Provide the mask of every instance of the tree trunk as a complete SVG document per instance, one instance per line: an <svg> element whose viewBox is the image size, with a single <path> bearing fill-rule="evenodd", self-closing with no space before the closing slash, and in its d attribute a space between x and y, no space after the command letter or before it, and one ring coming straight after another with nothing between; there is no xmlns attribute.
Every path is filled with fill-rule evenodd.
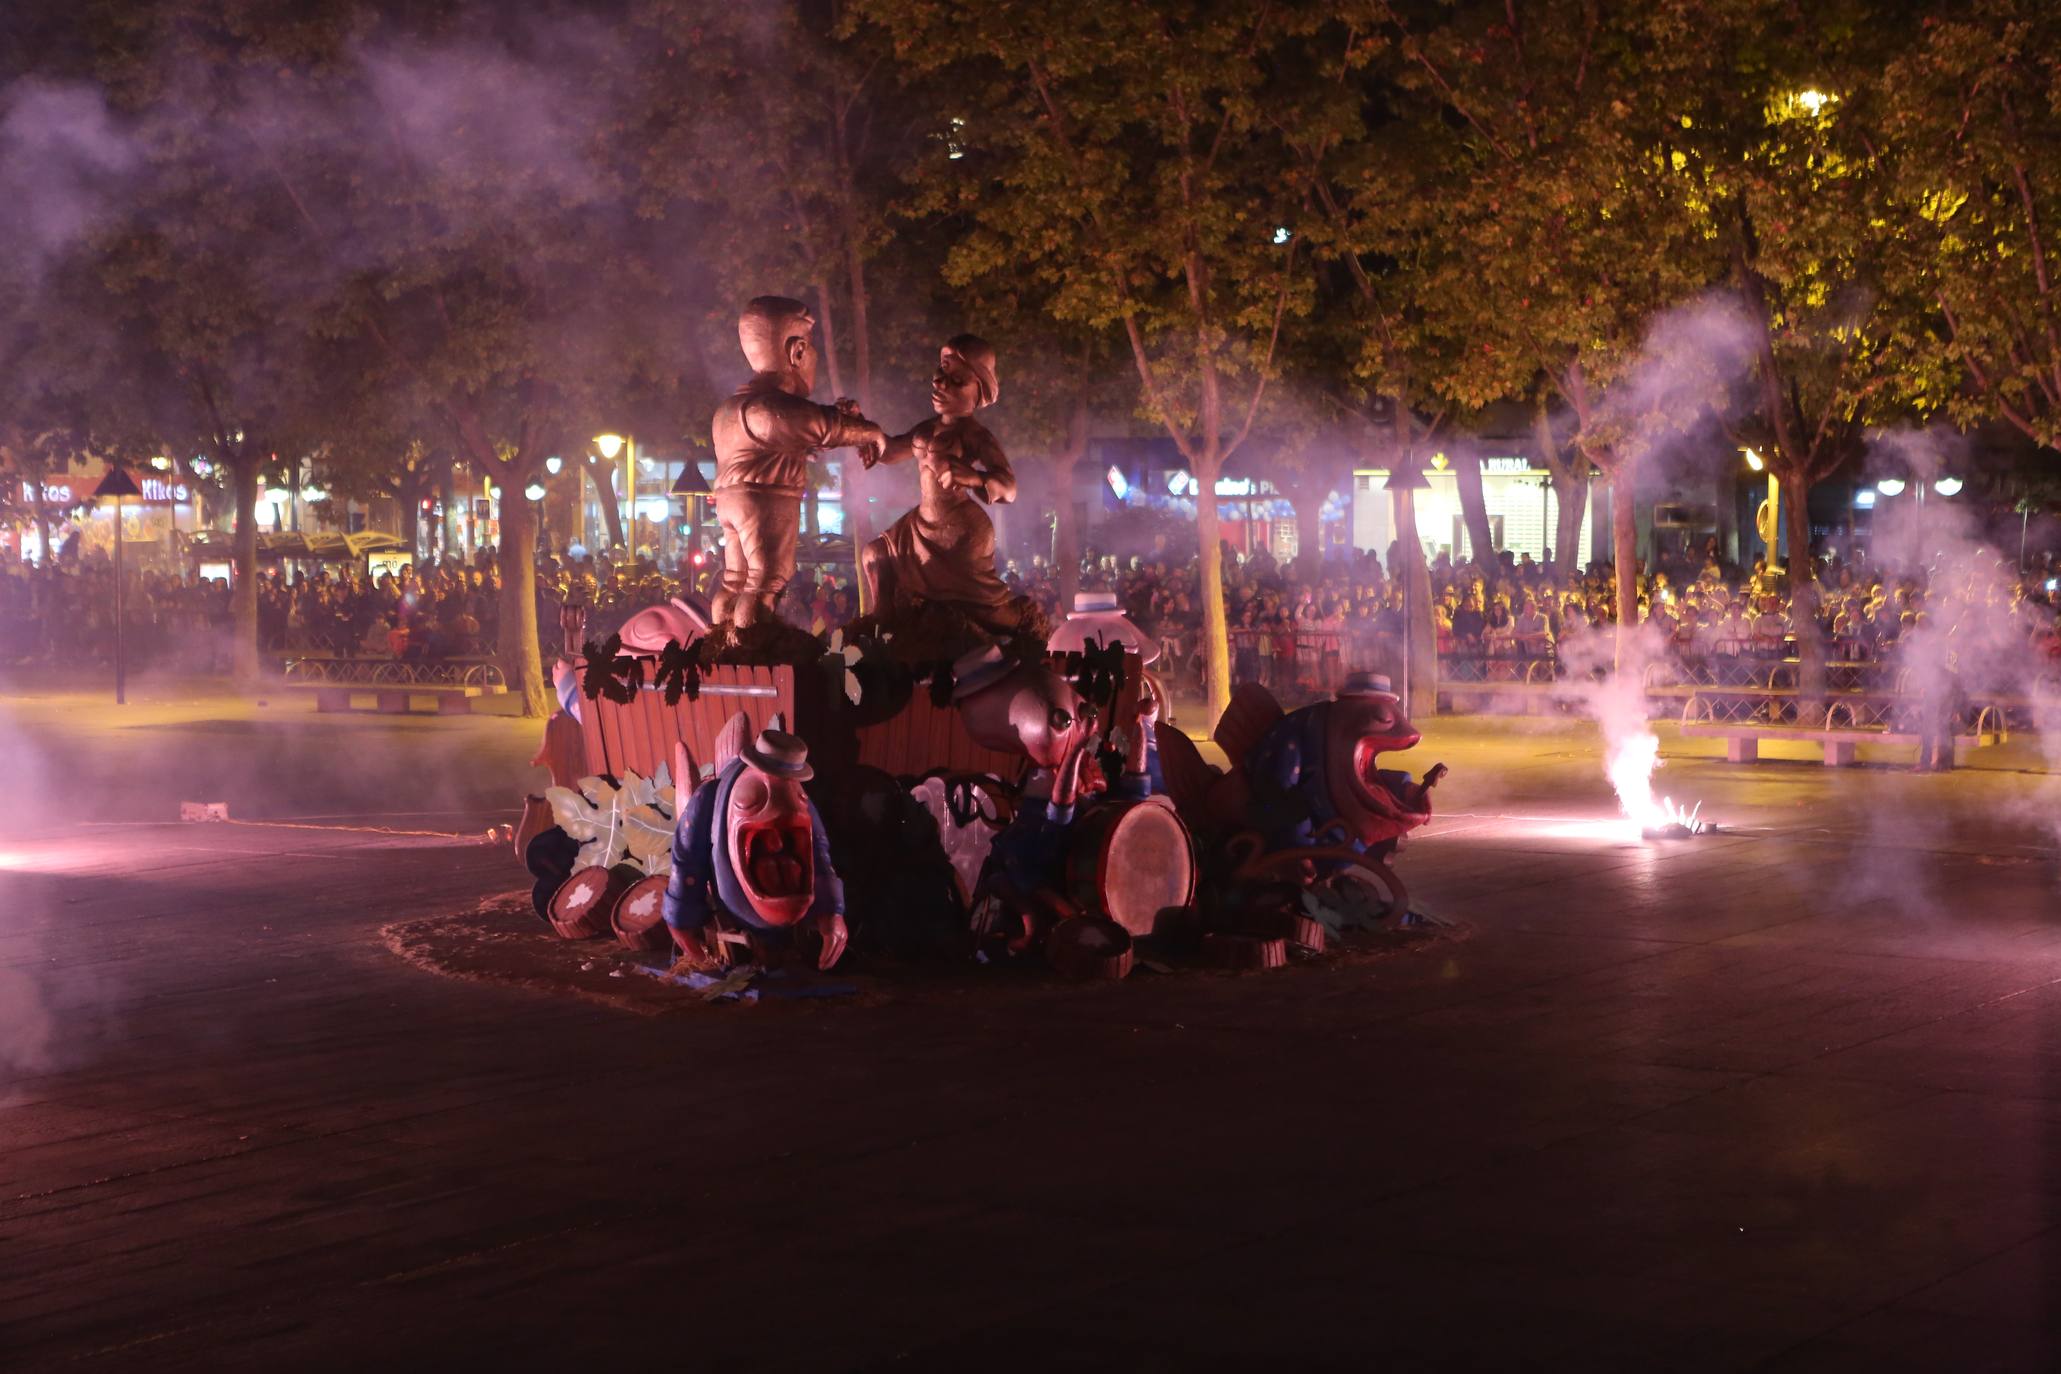
<svg viewBox="0 0 2061 1374"><path fill-rule="evenodd" d="M1605 467L1612 479L1612 542L1617 602L1616 666L1619 673L1629 671L1636 663L1635 641L1639 623L1635 508L1632 495L1633 474L1629 460L1620 459Z"/></svg>
<svg viewBox="0 0 2061 1374"><path fill-rule="evenodd" d="M1438 672L1436 630L1429 570L1416 529L1414 493L1408 490L1394 491L1392 504L1406 588L1408 652L1405 669L1411 711L1430 714L1436 710Z"/></svg>
<svg viewBox="0 0 2061 1374"><path fill-rule="evenodd" d="M1055 458L1053 475L1054 525L1053 557L1058 586L1059 608L1062 615L1071 609L1079 589L1081 553L1076 504L1073 495L1078 456L1064 453Z"/></svg>
<svg viewBox="0 0 2061 1374"><path fill-rule="evenodd" d="M864 243L858 216L858 202L851 165L845 102L836 101L832 132L838 191L839 230L844 250L850 308L850 328L855 396L864 415L875 420L870 340L870 299L866 279ZM845 460L846 532L852 543L855 572L866 543L874 536L867 498L868 476L853 456ZM864 578L853 579L862 612L877 610L865 604Z"/></svg>
<svg viewBox="0 0 2061 1374"><path fill-rule="evenodd" d="M1205 725L1212 729L1228 705L1231 681L1227 610L1224 596L1221 539L1215 487L1222 461L1214 456L1199 457L1191 464L1200 487L1197 503L1200 587L1203 615L1201 631L1203 639L1205 702Z"/></svg>
<svg viewBox="0 0 2061 1374"><path fill-rule="evenodd" d="M617 499L613 481L614 472L612 464L589 458L584 464L597 492L597 501L601 508L607 528L611 547L627 547L621 511ZM508 498L504 493L504 520Z"/></svg>
<svg viewBox="0 0 2061 1374"><path fill-rule="evenodd" d="M1390 575L1404 578L1407 617L1405 629L1408 644L1405 688L1411 711L1436 712L1438 672L1437 645L1432 588L1419 534L1412 490L1392 490L1392 512L1402 570L1390 569ZM1391 408L1394 419L1394 451L1389 466L1391 474L1399 472L1412 461L1413 419L1402 395L1391 397Z"/></svg>
<svg viewBox="0 0 2061 1374"><path fill-rule="evenodd" d="M405 481L397 487L397 501L400 508L399 515L401 528L399 534L408 552L410 562L419 565L421 561L419 496L415 487Z"/></svg>
<svg viewBox="0 0 2061 1374"><path fill-rule="evenodd" d="M461 539L462 524L456 496L455 463L447 459L439 465L438 473L439 494L442 502L443 516L441 532L442 546L438 553L446 561L453 560Z"/></svg>
<svg viewBox="0 0 2061 1374"><path fill-rule="evenodd" d="M1454 456L1452 462L1461 508L1470 545L1469 558L1486 572L1495 566L1497 552L1485 503L1481 465L1478 453L1464 450Z"/></svg>
<svg viewBox="0 0 2061 1374"><path fill-rule="evenodd" d="M841 399L848 395L844 387L842 370L837 348L837 333L835 328L831 294L826 280L820 278L813 284L818 306L819 326L822 332L821 354L834 399Z"/></svg>
<svg viewBox="0 0 2061 1374"><path fill-rule="evenodd" d="M39 553L39 566L46 568L51 566L52 556L50 541L50 521L44 493L45 465L38 459L27 468L32 495L34 526L37 532Z"/></svg>
<svg viewBox="0 0 2061 1374"><path fill-rule="evenodd" d="M501 584L497 655L512 692L518 696L524 717L547 717L552 707L552 690L543 670L537 618L534 547L536 536L534 505L520 497L521 475L511 468L502 487L500 538L497 555Z"/></svg>
<svg viewBox="0 0 2061 1374"><path fill-rule="evenodd" d="M1069 412L1065 447L1053 460L1054 541L1053 554L1058 581L1060 611L1062 615L1071 609L1079 590L1081 551L1078 511L1075 498L1076 472L1088 449L1090 416L1088 401L1084 391L1076 396ZM1085 389L1086 381L1083 375L1080 385Z"/></svg>
<svg viewBox="0 0 2061 1374"><path fill-rule="evenodd" d="M1297 559L1298 577L1313 584L1320 582L1322 577L1322 513L1326 493L1299 490L1290 499L1296 515L1298 532L1298 552Z"/></svg>
<svg viewBox="0 0 2061 1374"><path fill-rule="evenodd" d="M1811 552L1807 489L1793 472L1778 473L1781 484L1782 518L1787 527L1789 546L1787 569L1792 601L1791 618L1799 655L1798 702L1815 706L1823 702L1826 689L1826 648L1818 624L1819 591Z"/></svg>
<svg viewBox="0 0 2061 1374"><path fill-rule="evenodd" d="M224 455L231 469L235 504L232 562L231 609L231 674L238 682L251 683L260 675L257 636L257 512L259 488L258 464L254 456Z"/></svg>
<svg viewBox="0 0 2061 1374"><path fill-rule="evenodd" d="M1553 476L1552 482L1557 502L1553 571L1558 579L1579 573L1580 538L1581 526L1587 511L1590 484L1584 461L1580 468L1581 476L1573 469Z"/></svg>

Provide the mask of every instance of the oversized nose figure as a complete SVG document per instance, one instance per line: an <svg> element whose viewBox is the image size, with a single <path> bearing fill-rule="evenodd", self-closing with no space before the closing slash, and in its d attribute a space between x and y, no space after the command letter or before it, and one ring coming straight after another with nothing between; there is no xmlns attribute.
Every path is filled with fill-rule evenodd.
<svg viewBox="0 0 2061 1374"><path fill-rule="evenodd" d="M837 962L847 942L843 886L832 866L828 839L819 814L800 784L813 776L805 743L793 735L769 727L747 741L741 712L719 740L716 777L695 790L680 812L674 838L672 872L663 914L684 957L699 967L718 968L730 962L721 937L727 920L772 945L784 943L798 930L807 930L820 941L819 966L827 970ZM691 759L676 765L684 788L694 772Z"/></svg>

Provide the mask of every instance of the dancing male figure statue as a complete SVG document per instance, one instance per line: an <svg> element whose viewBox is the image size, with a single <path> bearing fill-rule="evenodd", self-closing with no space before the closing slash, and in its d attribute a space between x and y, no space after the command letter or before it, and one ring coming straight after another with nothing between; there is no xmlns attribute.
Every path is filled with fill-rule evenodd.
<svg viewBox="0 0 2061 1374"><path fill-rule="evenodd" d="M763 295L749 302L739 319L739 340L755 375L717 409L712 427L717 466L712 496L725 541L724 572L711 604L712 622L747 629L775 601L793 573L809 456L840 447L857 447L869 468L885 446L887 436L846 398L830 406L812 402L818 356L812 342L813 320L802 301Z"/></svg>

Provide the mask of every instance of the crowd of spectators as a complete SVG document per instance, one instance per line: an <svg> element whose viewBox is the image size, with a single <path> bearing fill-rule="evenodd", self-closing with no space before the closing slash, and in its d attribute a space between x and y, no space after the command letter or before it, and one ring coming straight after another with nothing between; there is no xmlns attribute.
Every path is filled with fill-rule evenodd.
<svg viewBox="0 0 2061 1374"><path fill-rule="evenodd" d="M1288 694L1323 691L1350 667L1399 673L1405 605L1393 545L1384 559L1366 550L1329 558L1320 567L1224 550L1223 576L1234 680L1260 681ZM468 564L427 561L374 575L360 568L261 569L257 611L259 650L275 659L306 653L436 659L490 655L496 644L500 580L490 555ZM1816 622L1832 659L1887 659L1911 635L1939 622L1967 646L2061 657L2052 555L2040 555L2023 572L1992 559L1982 567L1888 569L1848 555L1819 559ZM1552 660L1567 639L1618 620L1615 569L1598 562L1575 574L1508 552L1479 565L1437 557L1429 567L1438 653L1458 671L1463 660ZM1636 575L1639 615L1682 658L1794 654L1797 604L1786 575L1756 558L1743 569L1726 564L1712 541L1699 558L1667 560ZM0 579L0 649L11 661L43 656L93 661L112 652L112 572L103 556L44 568L13 564ZM1202 601L1197 560L1161 542L1147 553L1123 557L1093 550L1083 559L1078 586L1115 592L1129 617L1161 645L1159 670L1181 688L1200 685ZM683 593L707 598L717 571L711 563L687 564L670 574L651 560L602 556L546 557L537 563L539 640L548 656L560 645L560 605L571 599L588 606L588 637L601 639L637 609ZM202 673L226 669L231 610L227 581L132 572L126 624L132 656ZM828 635L858 614L850 566L802 567L778 603L781 616L810 633ZM1060 578L1049 562L1007 563L1004 577L1060 620Z"/></svg>
<svg viewBox="0 0 2061 1374"><path fill-rule="evenodd" d="M491 652L499 608L499 577L490 565L425 564L420 574L412 564L375 576L360 568L260 569L257 587L257 639L260 652L275 659L306 653L411 658L467 657ZM0 655L9 661L104 662L112 657L114 620L113 570L105 558L89 556L44 567L12 563L0 579ZM134 662L199 673L227 671L233 611L227 578L180 577L157 569L129 573L122 607L127 652Z"/></svg>
<svg viewBox="0 0 2061 1374"><path fill-rule="evenodd" d="M2049 554L2033 557L2023 571L1965 549L1928 567L1885 568L1848 554L1818 557L1814 622L1831 659L1888 661L1902 642L1932 626L1950 634L1956 657L2061 659L2055 579L2061 568ZM1328 560L1317 570L1277 561L1264 551L1242 560L1226 551L1223 574L1235 680L1258 681L1288 692L1324 690L1348 667L1399 672L1404 603L1394 545L1384 561L1367 550ZM1458 674L1498 660L1554 662L1562 644L1587 630L1616 626L1619 594L1614 566L1594 562L1578 573L1561 573L1529 555L1503 554L1485 564L1457 563L1443 553L1428 566L1438 654ZM1698 558L1668 560L1636 574L1638 616L1678 658L1795 655L1798 603L1787 574L1757 557L1743 569L1727 564L1712 541ZM1092 554L1084 562L1080 585L1114 589L1129 616L1161 644L1163 670L1179 681L1200 681L1200 585L1194 558L1174 560L1158 552L1129 558ZM1012 576L1057 615L1059 582L1052 568L1037 564Z"/></svg>

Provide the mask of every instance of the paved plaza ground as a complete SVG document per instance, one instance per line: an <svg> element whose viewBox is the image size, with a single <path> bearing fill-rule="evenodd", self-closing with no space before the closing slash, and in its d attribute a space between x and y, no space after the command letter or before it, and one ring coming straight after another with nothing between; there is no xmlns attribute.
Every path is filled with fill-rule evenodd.
<svg viewBox="0 0 2061 1374"><path fill-rule="evenodd" d="M1590 728L1555 722L1434 719L1411 764L1451 763L1440 818L1400 860L1421 904L1468 935L1377 963L1246 977L1148 977L1092 988L999 977L993 995L723 1007L660 1018L429 974L394 957L378 936L388 922L465 908L525 881L504 846L370 828L467 834L509 817L536 735L523 721L316 717L302 701L251 702L161 683L121 713L95 695L14 690L0 700L9 812L0 869L0 1369L622 1368L2051 1369L2061 1363L2061 888L2055 781L2021 743L1948 777L1790 761L1733 766L1664 730L1663 791L1701 799L1728 834L1672 846L1635 843L1615 824ZM172 823L179 800L223 800L250 827Z"/></svg>

